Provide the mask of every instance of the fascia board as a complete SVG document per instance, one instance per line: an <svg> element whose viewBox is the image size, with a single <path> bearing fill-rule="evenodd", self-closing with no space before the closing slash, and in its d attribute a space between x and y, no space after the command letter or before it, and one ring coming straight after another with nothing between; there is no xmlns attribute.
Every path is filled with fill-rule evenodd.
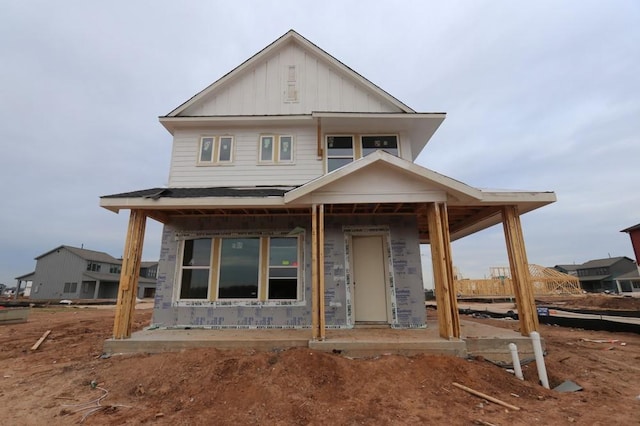
<svg viewBox="0 0 640 426"><path fill-rule="evenodd" d="M104 198L100 200L100 206L109 210L117 212L121 209L165 210L173 210L185 208L201 209L214 208L224 208L243 207L248 208L273 207L284 206L283 197L208 197L174 198L146 199L138 197L133 198Z"/></svg>

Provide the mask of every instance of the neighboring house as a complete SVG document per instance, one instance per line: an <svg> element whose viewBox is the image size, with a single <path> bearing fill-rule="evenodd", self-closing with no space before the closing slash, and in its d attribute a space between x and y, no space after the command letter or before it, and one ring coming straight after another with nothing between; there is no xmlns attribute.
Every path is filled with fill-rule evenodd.
<svg viewBox="0 0 640 426"><path fill-rule="evenodd" d="M618 285L622 292L640 292L640 223L631 227L622 230L621 232L625 232L629 234L634 252L637 269L628 273L618 277Z"/></svg>
<svg viewBox="0 0 640 426"><path fill-rule="evenodd" d="M635 262L624 255L623 257L617 257L591 260L580 265L577 270L579 280L584 291L591 292L620 292L621 290L615 281L621 276L637 270Z"/></svg>
<svg viewBox="0 0 640 426"><path fill-rule="evenodd" d="M119 282L122 264L122 260L113 257L107 253L69 246L61 245L35 258L36 262L36 268L34 272L17 277L19 285L23 282L32 281L30 299L44 299L48 300L67 299L117 299ZM144 262L140 272L138 297L153 297L155 289L157 268L157 262Z"/></svg>
<svg viewBox="0 0 640 426"><path fill-rule="evenodd" d="M453 284L450 242L503 222L512 270L525 271L527 267L519 216L555 201L554 192L481 190L413 163L444 119L445 113L418 113L292 30L159 120L174 137L168 187L147 189L101 197L100 205L112 211L131 210L125 257L134 265L139 259L147 216L164 224L153 324L163 327L259 328L311 328L322 337L325 328L350 328L360 324L382 324L397 328L425 327L425 313L420 243L431 243L440 329L443 337L460 336ZM128 337L127 315L116 313L115 338ZM521 319L538 321L531 312L532 296L521 296ZM523 294L526 274L517 272L517 294ZM135 276L131 276L121 290L135 288Z"/></svg>
<svg viewBox="0 0 640 426"><path fill-rule="evenodd" d="M577 276L578 274L577 270L580 266L581 265L569 264L565 264L561 265L556 265L552 268L562 273L573 276Z"/></svg>

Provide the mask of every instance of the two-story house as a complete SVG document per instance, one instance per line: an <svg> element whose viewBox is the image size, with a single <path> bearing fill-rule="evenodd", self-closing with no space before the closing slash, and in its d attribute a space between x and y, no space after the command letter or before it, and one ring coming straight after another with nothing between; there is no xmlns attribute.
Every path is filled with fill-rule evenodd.
<svg viewBox="0 0 640 426"><path fill-rule="evenodd" d="M623 291L616 282L619 277L632 272L637 272L636 264L633 260L625 256L616 257L590 260L584 263L577 268L577 275L580 281L581 287L588 292L618 292Z"/></svg>
<svg viewBox="0 0 640 426"><path fill-rule="evenodd" d="M39 300L82 299L117 299L122 264L122 260L103 252L65 245L61 245L36 257L36 267L34 272L16 278L20 286L21 281L31 281L29 298ZM155 295L157 262L142 262L139 272L137 298L152 297Z"/></svg>
<svg viewBox="0 0 640 426"><path fill-rule="evenodd" d="M537 326L532 296L527 288L526 255L518 216L555 201L554 192L488 191L473 187L413 163L445 118L445 113L418 113L292 30L159 120L174 137L168 187L147 189L101 197L100 205L112 211L131 210L124 260L134 267L139 260L147 216L164 224L153 323L159 327L257 328L266 327L312 328L314 338L323 338L326 329L371 324L400 328L425 327L425 313L419 244L431 244L441 336L459 337L450 242L503 222L511 266L518 284L517 298L526 334ZM124 270L113 337L128 337L130 330L131 291L135 291L136 277Z"/></svg>

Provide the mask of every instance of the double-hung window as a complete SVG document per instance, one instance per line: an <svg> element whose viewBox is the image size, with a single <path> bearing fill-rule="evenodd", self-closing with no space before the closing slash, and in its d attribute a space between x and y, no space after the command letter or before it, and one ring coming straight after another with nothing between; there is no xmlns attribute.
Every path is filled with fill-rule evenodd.
<svg viewBox="0 0 640 426"><path fill-rule="evenodd" d="M199 239L185 240L183 250L181 274L181 282L180 299L206 299L208 296L211 266L211 258L212 238L201 238Z"/></svg>
<svg viewBox="0 0 640 426"><path fill-rule="evenodd" d="M353 136L327 136L327 171L330 172L354 161L355 152L354 151Z"/></svg>
<svg viewBox="0 0 640 426"><path fill-rule="evenodd" d="M301 270L300 265L302 237L290 237L283 234L271 236L218 237L186 240L183 243L180 273L180 284L179 299L258 301L293 301L301 299Z"/></svg>
<svg viewBox="0 0 640 426"><path fill-rule="evenodd" d="M289 135L264 135L260 137L259 157L260 163L289 163L293 162L293 153L294 143L293 136Z"/></svg>
<svg viewBox="0 0 640 426"><path fill-rule="evenodd" d="M232 162L233 158L233 136L203 136L200 140L198 163L202 165L223 164Z"/></svg>

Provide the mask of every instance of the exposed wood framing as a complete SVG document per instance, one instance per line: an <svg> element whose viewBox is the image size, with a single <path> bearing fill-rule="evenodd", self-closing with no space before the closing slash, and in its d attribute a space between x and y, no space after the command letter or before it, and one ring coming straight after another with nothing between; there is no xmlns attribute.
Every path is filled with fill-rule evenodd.
<svg viewBox="0 0 640 426"><path fill-rule="evenodd" d="M445 264L447 271L447 282L449 290L448 293L452 317L453 337L460 338L460 323L458 307L454 284L453 261L451 249L451 242L449 230L448 213L446 204L441 204L441 220L443 240L443 246L445 258Z"/></svg>
<svg viewBox="0 0 640 426"><path fill-rule="evenodd" d="M537 331L539 326L532 286L530 286L528 264L523 235L517 206L511 205L502 207L503 224L512 280L518 313L521 334L527 336L533 331Z"/></svg>
<svg viewBox="0 0 640 426"><path fill-rule="evenodd" d="M547 268L539 265L528 264L530 284L533 290L534 296L546 296L553 295L582 294L582 289L577 277L562 273L552 268ZM461 279L454 281L456 294L464 296L513 296L514 292L510 268L500 268L499 272L494 268L490 268L491 272L491 279Z"/></svg>
<svg viewBox="0 0 640 426"><path fill-rule="evenodd" d="M324 340L326 335L325 304L325 272L324 268L325 258L324 243L325 239L324 230L324 206L322 203L319 207L318 218L318 228L319 232L318 239L318 290L319 305L318 307L319 313L319 336L320 340Z"/></svg>
<svg viewBox="0 0 640 426"><path fill-rule="evenodd" d="M453 281L449 271L452 270L451 262L450 253L450 242L443 232L445 225L442 218L443 213L441 204L436 203L427 203L426 210L429 229L436 298L439 329L440 336L447 339L456 338L460 336L459 322L457 308L454 313L455 304L452 307L452 300L455 300L455 294L451 294L453 291Z"/></svg>
<svg viewBox="0 0 640 426"><path fill-rule="evenodd" d="M312 295L312 337L314 340L318 339L319 333L319 303L318 280L318 231L317 227L318 223L317 218L317 205L312 205L312 239L311 243L312 247L312 263L311 267L312 271L311 285L312 287L311 291Z"/></svg>
<svg viewBox="0 0 640 426"><path fill-rule="evenodd" d="M131 210L123 257L115 316L113 336L114 339L124 339L130 337L133 320L142 253L146 222L146 214L141 210Z"/></svg>

